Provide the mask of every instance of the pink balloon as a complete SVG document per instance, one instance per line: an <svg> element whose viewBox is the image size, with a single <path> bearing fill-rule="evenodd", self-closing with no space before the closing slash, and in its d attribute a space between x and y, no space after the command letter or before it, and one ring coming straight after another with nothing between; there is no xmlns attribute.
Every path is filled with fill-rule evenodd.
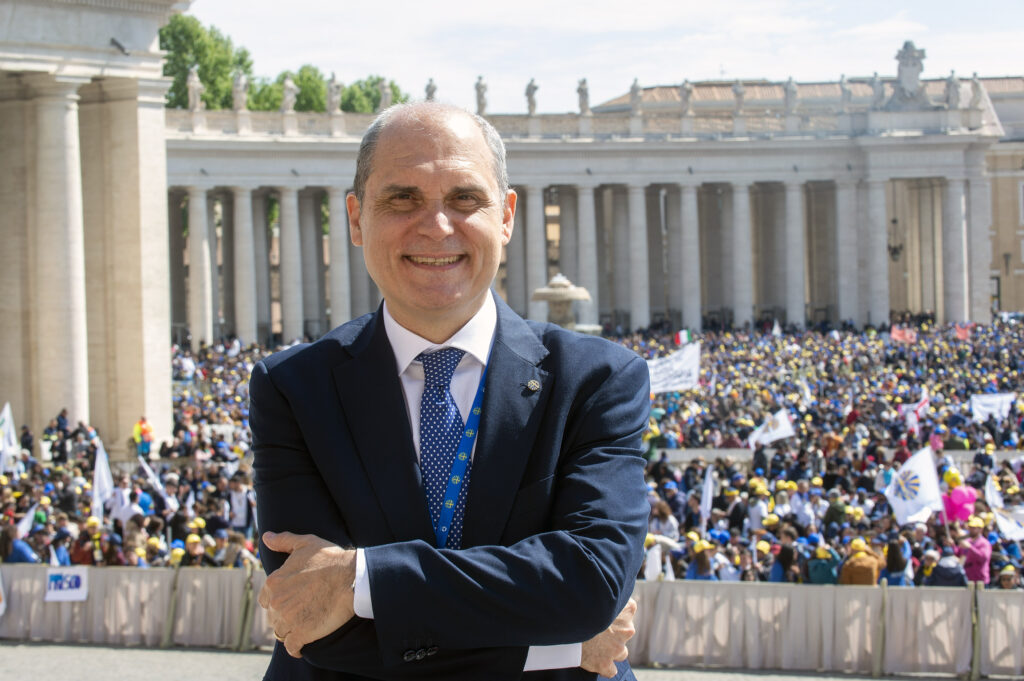
<svg viewBox="0 0 1024 681"><path fill-rule="evenodd" d="M973 514L977 493L974 488L966 485L962 485L955 488L942 497L947 518L950 523L956 520L964 522Z"/></svg>

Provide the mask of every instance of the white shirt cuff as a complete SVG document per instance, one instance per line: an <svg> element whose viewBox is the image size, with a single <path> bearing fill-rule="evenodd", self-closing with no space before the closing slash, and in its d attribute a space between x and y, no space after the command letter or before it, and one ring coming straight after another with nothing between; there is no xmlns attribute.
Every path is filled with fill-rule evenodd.
<svg viewBox="0 0 1024 681"><path fill-rule="evenodd" d="M354 587L353 606L354 612L356 616L366 619L373 619L374 615L364 549L358 548L356 551L356 567Z"/></svg>
<svg viewBox="0 0 1024 681"><path fill-rule="evenodd" d="M579 667L582 659L582 643L547 646L530 646L524 666L523 672ZM356 565L353 604L355 615L365 619L373 619L374 615L364 549L358 548L356 552Z"/></svg>
<svg viewBox="0 0 1024 681"><path fill-rule="evenodd" d="M525 672L579 667L582 659L582 643L567 644L543 646L533 646L529 648L523 671Z"/></svg>

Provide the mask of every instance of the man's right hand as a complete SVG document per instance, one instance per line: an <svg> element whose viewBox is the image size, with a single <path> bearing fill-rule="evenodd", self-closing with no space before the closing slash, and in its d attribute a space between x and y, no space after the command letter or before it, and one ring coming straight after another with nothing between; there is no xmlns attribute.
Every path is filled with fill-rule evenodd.
<svg viewBox="0 0 1024 681"><path fill-rule="evenodd" d="M637 602L631 598L613 622L607 629L590 640L582 644L582 656L580 666L587 671L594 672L608 678L614 677L618 671L615 665L615 661L625 661L629 655L625 643L635 635L635 629L633 621L637 610Z"/></svg>

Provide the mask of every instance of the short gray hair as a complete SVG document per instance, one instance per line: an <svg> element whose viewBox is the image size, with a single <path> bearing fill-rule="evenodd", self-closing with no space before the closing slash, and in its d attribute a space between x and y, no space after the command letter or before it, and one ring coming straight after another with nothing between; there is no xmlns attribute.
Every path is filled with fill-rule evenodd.
<svg viewBox="0 0 1024 681"><path fill-rule="evenodd" d="M373 159L378 141L382 132L393 119L402 114L422 114L426 117L457 114L468 116L476 122L492 155L492 169L498 186L500 197L504 197L510 187L507 167L505 146L499 134L493 126L483 117L450 105L433 102L417 102L393 105L378 115L368 128L362 139L357 157L353 191L359 202L363 201L366 184L371 173Z"/></svg>

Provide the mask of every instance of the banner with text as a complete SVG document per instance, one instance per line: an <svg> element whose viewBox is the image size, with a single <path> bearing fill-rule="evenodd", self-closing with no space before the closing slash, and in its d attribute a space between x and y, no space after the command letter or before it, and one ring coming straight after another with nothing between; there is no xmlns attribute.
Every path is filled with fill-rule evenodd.
<svg viewBox="0 0 1024 681"><path fill-rule="evenodd" d="M85 601L88 596L88 569L84 566L73 567L51 568L47 569L47 587L44 602L62 602Z"/></svg>
<svg viewBox="0 0 1024 681"><path fill-rule="evenodd" d="M651 393L659 393L689 390L697 387L698 383L700 367L700 342L688 344L669 356L648 360L648 368L650 373Z"/></svg>

